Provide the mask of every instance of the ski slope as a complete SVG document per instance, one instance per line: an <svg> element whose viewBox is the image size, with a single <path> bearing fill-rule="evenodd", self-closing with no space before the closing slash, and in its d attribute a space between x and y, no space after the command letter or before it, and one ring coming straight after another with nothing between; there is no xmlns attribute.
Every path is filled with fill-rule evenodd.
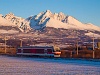
<svg viewBox="0 0 100 75"><path fill-rule="evenodd" d="M100 61L93 61L83 60L67 59L57 59L53 58L55 59L41 58L34 58L28 57L30 58L22 57L14 57L0 56L0 75L100 75Z"/></svg>

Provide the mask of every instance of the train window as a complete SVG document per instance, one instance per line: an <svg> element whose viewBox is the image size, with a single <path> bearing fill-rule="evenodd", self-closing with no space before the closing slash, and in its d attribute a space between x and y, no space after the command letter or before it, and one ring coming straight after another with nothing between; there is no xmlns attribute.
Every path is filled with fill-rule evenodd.
<svg viewBox="0 0 100 75"><path fill-rule="evenodd" d="M19 49L18 48L17 53L21 53L21 49Z"/></svg>
<svg viewBox="0 0 100 75"><path fill-rule="evenodd" d="M44 49L36 49L36 53L44 53Z"/></svg>
<svg viewBox="0 0 100 75"><path fill-rule="evenodd" d="M23 53L30 53L31 52L30 49L23 49Z"/></svg>
<svg viewBox="0 0 100 75"><path fill-rule="evenodd" d="M60 48L58 47L54 47L54 51L60 52Z"/></svg>
<svg viewBox="0 0 100 75"><path fill-rule="evenodd" d="M48 53L48 54L52 54L52 50L54 49L47 49Z"/></svg>
<svg viewBox="0 0 100 75"><path fill-rule="evenodd" d="M52 49L48 49L47 48L48 52L52 52Z"/></svg>
<svg viewBox="0 0 100 75"><path fill-rule="evenodd" d="M36 49L31 49L31 53L36 53Z"/></svg>
<svg viewBox="0 0 100 75"><path fill-rule="evenodd" d="M47 49L44 49L44 53L47 53L48 52Z"/></svg>

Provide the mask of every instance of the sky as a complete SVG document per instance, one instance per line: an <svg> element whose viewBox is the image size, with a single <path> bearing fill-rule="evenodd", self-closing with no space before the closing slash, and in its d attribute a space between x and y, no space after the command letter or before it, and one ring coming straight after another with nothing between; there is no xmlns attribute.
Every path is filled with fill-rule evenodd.
<svg viewBox="0 0 100 75"><path fill-rule="evenodd" d="M43 11L49 10L53 13L56 13L63 12L64 14L72 16L83 23L91 23L100 27L100 0L0 0L0 14L4 14L3 15L7 14L11 12L15 14L16 16L20 16L21 17L26 18L33 15L37 15L39 13Z"/></svg>

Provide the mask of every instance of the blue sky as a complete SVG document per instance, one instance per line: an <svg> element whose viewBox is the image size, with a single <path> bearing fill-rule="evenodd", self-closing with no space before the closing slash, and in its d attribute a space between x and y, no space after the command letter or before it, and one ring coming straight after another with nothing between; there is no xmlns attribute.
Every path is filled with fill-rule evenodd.
<svg viewBox="0 0 100 75"><path fill-rule="evenodd" d="M67 15L70 15L74 17L80 21L84 23L92 23L100 27L100 0L0 0L0 14L3 14L4 15L10 12L14 13L16 16L20 16L24 18L26 18L32 15L36 15L41 12L44 11L49 10L54 13L62 12Z"/></svg>

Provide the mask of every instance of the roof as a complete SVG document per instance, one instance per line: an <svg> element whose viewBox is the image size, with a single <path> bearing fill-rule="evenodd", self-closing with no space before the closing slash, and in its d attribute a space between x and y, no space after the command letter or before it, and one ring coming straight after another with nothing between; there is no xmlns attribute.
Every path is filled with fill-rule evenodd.
<svg viewBox="0 0 100 75"><path fill-rule="evenodd" d="M17 47L20 48L53 48L53 46L24 46L22 47Z"/></svg>

